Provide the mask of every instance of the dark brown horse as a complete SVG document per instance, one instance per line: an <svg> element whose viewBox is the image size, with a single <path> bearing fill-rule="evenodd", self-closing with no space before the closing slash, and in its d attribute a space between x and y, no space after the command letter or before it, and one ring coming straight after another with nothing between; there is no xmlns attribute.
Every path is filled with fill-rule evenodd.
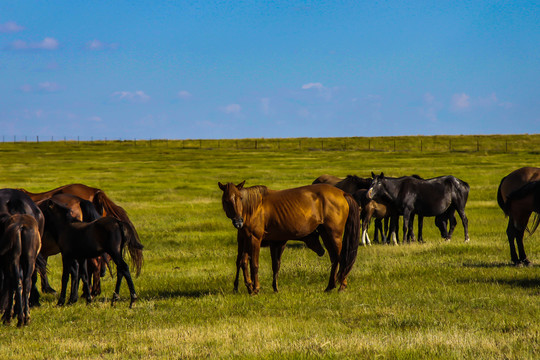
<svg viewBox="0 0 540 360"><path fill-rule="evenodd" d="M13 306L15 300L15 314L18 319L17 326L27 325L30 321L29 308L29 299L32 283L32 276L34 272L37 258L41 245L38 223L33 216L22 214L9 215L4 213L0 215L0 271L3 278L0 287L0 302L4 307L3 322L10 323Z"/></svg>
<svg viewBox="0 0 540 360"><path fill-rule="evenodd" d="M69 216L70 209L63 206L50 199L43 202L40 206L46 218L46 226L51 228L51 232L56 232L58 240L58 245L61 251L63 263L62 290L57 304L62 306L65 302L68 281L71 274L71 291L69 303L77 301L78 295L77 291L78 283L78 265L87 259L96 257L106 252L115 263L117 268L117 278L115 290L112 299L112 306L119 298L119 292L122 278L126 278L131 297L130 308L137 298L129 267L123 258L123 249L127 245L137 275L139 275L143 261L142 250L143 246L136 237L133 227L129 224L111 217L103 217L89 223L79 222ZM85 272L81 272L86 295L88 293L87 302L91 301L90 291L87 279L85 277Z"/></svg>
<svg viewBox="0 0 540 360"><path fill-rule="evenodd" d="M69 184L51 190L39 193L32 193L24 189L19 189L29 196L36 203L50 198L53 196L60 196L60 194L74 195L82 199L87 200L93 203L98 213L103 216L109 216L130 224L138 241L140 242L138 234L127 213L124 209L116 204L100 189L87 186L83 184ZM43 292L55 293L55 291L49 284L46 274L41 274ZM65 200L71 204L74 200ZM56 250L55 254L59 252Z"/></svg>
<svg viewBox="0 0 540 360"><path fill-rule="evenodd" d="M280 243L293 239L302 239L313 235L317 231L329 253L332 265L329 282L326 291L336 288L336 279L340 284L340 291L348 285L346 278L355 262L359 240L360 225L359 208L352 196L330 185L320 184L279 191L271 190L264 186L256 186L244 188L245 181L237 185L231 183L225 184L217 183L222 191L222 203L226 216L231 219L235 228L239 230L239 265L243 271L245 283L249 293L258 293L260 288L258 273L260 248L263 241ZM250 268L251 276L248 272L248 260Z"/></svg>
<svg viewBox="0 0 540 360"><path fill-rule="evenodd" d="M534 209L533 198L527 191L531 188L524 188L529 184L540 180L540 168L530 167L523 167L512 172L501 180L497 193L497 200L500 207L509 218L507 229L506 231L510 248L511 261L516 265L529 265L530 263L525 253L523 242L524 233L527 229L531 234L537 228L540 222L540 218L538 214L538 209ZM532 226L532 231L527 228L530 216L535 211L535 216ZM517 244L519 255L516 252L515 242Z"/></svg>
<svg viewBox="0 0 540 360"><path fill-rule="evenodd" d="M80 222L90 222L96 220L101 217L92 203L77 196L66 193L58 193L49 198L54 202L69 209L69 216L74 219ZM85 260L85 264L79 264L79 271L87 271L89 281L91 285L91 295L96 296L101 293L100 280L102 273L102 267L107 265L103 255L96 258ZM46 225L44 234L42 238L42 248L40 253L47 263L48 257L60 253L60 249L58 245L58 233L51 233L51 228ZM47 272L40 272L43 292L56 293L56 291L49 285ZM42 200L36 203L40 206L47 200Z"/></svg>

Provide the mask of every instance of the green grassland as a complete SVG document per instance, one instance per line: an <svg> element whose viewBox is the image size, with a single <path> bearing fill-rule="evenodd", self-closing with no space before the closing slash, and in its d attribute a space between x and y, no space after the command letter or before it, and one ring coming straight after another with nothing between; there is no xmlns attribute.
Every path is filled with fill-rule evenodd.
<svg viewBox="0 0 540 360"><path fill-rule="evenodd" d="M155 141L0 143L0 186L40 192L65 184L79 182L105 190L108 196L127 210L145 246L143 274L134 280L140 299L130 310L127 286L122 284L121 301L112 309L110 304L115 279L103 278L103 293L89 306L83 301L71 306L56 307L56 295L43 295L41 308L31 309L32 322L28 327L0 326L0 359L311 358L462 359L532 359L540 357L540 235L526 236L525 247L533 266L522 268L512 267L505 232L507 221L496 203L496 191L501 178L521 166L539 166L540 135L513 136L316 139L273 139L216 141ZM465 244L460 220L451 243L441 240L432 218L424 220L424 244L361 247L346 292L323 293L330 270L328 255L321 257L293 241L283 255L279 294L272 291L269 249L261 249L261 294L250 297L243 286L237 295L232 290L236 252L236 231L223 213L218 182L246 182L246 186L263 184L276 190L309 184L321 174L369 176L372 170L394 176L417 174L427 178L450 173L470 183L471 189L467 209L471 241ZM61 262L59 255L48 261L52 286L60 290Z"/></svg>

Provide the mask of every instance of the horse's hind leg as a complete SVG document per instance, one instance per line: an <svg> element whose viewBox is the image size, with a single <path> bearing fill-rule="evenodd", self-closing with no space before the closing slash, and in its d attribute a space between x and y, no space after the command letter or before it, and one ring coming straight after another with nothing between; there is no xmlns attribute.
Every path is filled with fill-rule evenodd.
<svg viewBox="0 0 540 360"><path fill-rule="evenodd" d="M130 307L131 309L137 298L137 296L133 282L130 274L129 267L125 261L119 253L115 256L111 255L117 267L117 280L115 288L115 292L112 299L111 303L112 307L119 298L119 295L122 278L125 277L130 293Z"/></svg>
<svg viewBox="0 0 540 360"><path fill-rule="evenodd" d="M331 262L331 268L329 280L327 288L324 290L327 292L332 290L336 287L337 273L339 262L339 255L341 251L341 241L336 241L336 238L332 236L326 228L319 227L319 232L323 240L323 242L329 254Z"/></svg>
<svg viewBox="0 0 540 360"><path fill-rule="evenodd" d="M274 244L270 245L271 257L272 263L273 277L273 281L272 285L275 292L278 292L278 274L280 269L281 259L284 250L286 246L286 242L281 242Z"/></svg>
<svg viewBox="0 0 540 360"><path fill-rule="evenodd" d="M87 301L87 304L91 303L92 298L89 281L88 272L88 260L86 259L79 259L79 264L80 264L78 273L83 283L83 296L85 296Z"/></svg>
<svg viewBox="0 0 540 360"><path fill-rule="evenodd" d="M509 244L511 260L514 265L516 265L519 263L519 259L517 254L515 245L514 240L516 237L517 230L514 227L512 218L509 218L509 220L506 232Z"/></svg>
<svg viewBox="0 0 540 360"><path fill-rule="evenodd" d="M465 240L463 241L467 242L470 240L468 230L468 220L464 210L464 205L463 208L458 208L457 210L462 222L464 229Z"/></svg>

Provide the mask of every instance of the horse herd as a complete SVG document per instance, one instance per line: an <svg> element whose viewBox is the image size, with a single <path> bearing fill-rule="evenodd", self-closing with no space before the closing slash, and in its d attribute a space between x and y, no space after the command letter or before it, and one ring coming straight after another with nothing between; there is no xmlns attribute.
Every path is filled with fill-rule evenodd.
<svg viewBox="0 0 540 360"><path fill-rule="evenodd" d="M129 267L123 258L123 249L128 248L137 276L140 272L143 260L142 251L143 247L136 231L125 210L111 201L102 190L79 184L70 184L43 193L31 193L23 189L0 189L0 305L3 311L3 321L8 324L13 316L18 318L17 326L26 325L29 321L29 306L39 304L39 294L36 287L37 273L41 276L42 292L55 292L49 284L46 269L48 257L60 253L62 257L62 286L58 304L64 306L69 278L71 278L69 304L78 300L79 277L83 283L83 295L89 303L100 291L100 279L111 259L116 264L117 272L116 286L112 298L112 305L119 299L118 295L122 279L125 278L131 295L130 308L137 298ZM88 274L92 275L90 280Z"/></svg>
<svg viewBox="0 0 540 360"><path fill-rule="evenodd" d="M234 290L238 291L239 275L242 270L245 286L250 294L257 294L260 289L258 274L260 248L266 246L270 247L273 275L273 290L278 291L278 275L283 251L288 240L301 240L321 257L327 249L331 263L331 271L326 291L333 290L339 282L339 290L346 288L348 275L355 261L361 237L362 244L370 244L367 228L371 218L375 219L375 240L380 235L383 242L388 242L387 234L397 244L399 217L403 217L403 243L414 241L413 226L414 217L418 216L418 241L422 242L423 217L435 217L435 223L444 239L450 240L457 223L455 216L457 211L464 228L465 242L469 242L468 223L465 208L470 188L467 183L451 175L425 179L417 175L394 178L372 173L372 178L361 178L351 174L344 179L329 175L323 175L314 180L312 184L296 188L276 191L261 185L245 187L245 181L238 184L217 182L222 192L222 205L225 213L237 230L238 247ZM507 232L512 262L516 265L529 265L523 246L524 231L534 232L540 223L540 168L524 167L514 171L502 179L497 192L498 204L509 218ZM531 229L527 228L529 218L534 211L535 215ZM519 257L516 253L514 240L518 245Z"/></svg>
<svg viewBox="0 0 540 360"><path fill-rule="evenodd" d="M418 215L418 241L422 242L423 217L433 217L443 239L450 240L457 223L455 216L456 211L464 227L465 241L469 241L468 226L465 208L470 188L467 183L451 175L425 179L415 175L396 178L372 174L371 179L350 175L343 179L328 175L319 176L311 185L277 191L261 185L244 187L245 183L217 183L222 191L222 205L226 215L237 230L238 247L234 290L238 291L240 270L249 293L258 294L260 287L258 276L260 247L270 246L273 275L273 290L278 291L278 275L282 254L288 240L300 240L321 257L328 250L331 263L330 275L326 291L346 288L348 275L354 265L361 237L363 245L371 243L366 231L370 220L375 219L375 240L397 244L399 217L403 216L402 243L414 241L413 220ZM65 304L68 282L71 277L69 304L78 301L79 278L83 283L83 295L89 303L100 291L100 277L105 274L111 259L116 265L117 277L111 305L118 301L121 282L125 277L130 293L130 308L137 298L129 267L123 257L123 251L126 247L138 276L143 262L142 246L137 232L124 209L114 203L102 190L79 184L71 184L40 193L31 193L23 189L0 189L0 304L4 324L16 316L20 327L30 321L29 306L40 304L36 283L39 272L42 292L55 292L49 284L47 276L47 258L58 253L62 256L62 286L58 301L60 306ZM540 168L526 167L514 171L502 179L497 192L498 204L509 218L507 230L512 262L516 265L530 265L523 247L524 231L534 232L540 223ZM531 228L527 227L531 213L536 213Z"/></svg>

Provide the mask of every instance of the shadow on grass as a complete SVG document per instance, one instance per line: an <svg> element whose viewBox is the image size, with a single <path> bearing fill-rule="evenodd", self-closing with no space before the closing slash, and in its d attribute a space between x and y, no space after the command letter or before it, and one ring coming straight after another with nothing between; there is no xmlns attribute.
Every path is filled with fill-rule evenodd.
<svg viewBox="0 0 540 360"><path fill-rule="evenodd" d="M517 266L512 263L508 262L494 262L496 263L490 262L491 263L485 262L480 262L478 263L463 263L464 268L465 267L476 268L501 268L505 267L514 268L529 268L540 267L540 265L538 264L531 264L527 266Z"/></svg>

